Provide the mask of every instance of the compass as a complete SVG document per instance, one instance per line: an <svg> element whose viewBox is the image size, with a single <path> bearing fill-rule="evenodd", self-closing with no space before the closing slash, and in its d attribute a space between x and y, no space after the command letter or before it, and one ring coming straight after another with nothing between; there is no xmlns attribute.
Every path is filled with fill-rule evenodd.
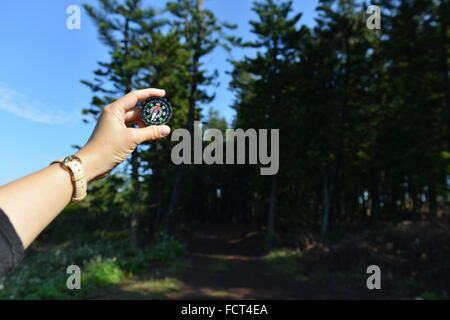
<svg viewBox="0 0 450 320"><path fill-rule="evenodd" d="M153 125L161 125L166 123L171 120L172 114L172 108L170 104L166 99L159 97L151 97L146 100L140 104L141 112L141 118L144 123L148 126Z"/></svg>

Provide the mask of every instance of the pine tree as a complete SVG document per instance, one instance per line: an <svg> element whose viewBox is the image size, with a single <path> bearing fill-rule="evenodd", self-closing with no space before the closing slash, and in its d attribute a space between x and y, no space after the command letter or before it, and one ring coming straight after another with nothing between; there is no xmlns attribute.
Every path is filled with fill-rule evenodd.
<svg viewBox="0 0 450 320"><path fill-rule="evenodd" d="M139 40L142 36L142 25L146 25L146 31L155 32L161 27L161 22L155 18L156 12L152 9L142 9L142 0L127 0L122 3L115 0L100 0L100 8L98 9L88 4L83 6L96 25L102 43L108 47L111 61L105 62L99 62L99 68L94 71L94 81L80 81L89 87L95 94L92 99L92 108L83 110L84 114L97 118L104 106L121 96L137 88L136 78L142 66L142 52L139 48ZM131 175L132 195L131 204L133 202L130 226L130 243L132 248L138 248L138 233L139 215L141 209L139 205L140 201L139 196L140 192L139 173L140 160L138 147L131 155Z"/></svg>
<svg viewBox="0 0 450 320"><path fill-rule="evenodd" d="M183 45L176 29L172 27L165 33L146 32L139 47L142 52L144 65L138 80L139 86L148 87L166 88L166 96L169 100L174 111L170 124L173 131L177 128L184 127L187 121L189 89L186 84L189 83L189 64L190 54ZM145 143L141 150L142 166L143 170L152 173L146 175L144 184L148 191L144 202L149 204L149 210L156 207L154 216L148 217L151 231L154 235L158 235L163 216L164 204L170 191L170 180L173 174L172 166L166 166L171 161L170 154L171 142L167 139Z"/></svg>
<svg viewBox="0 0 450 320"><path fill-rule="evenodd" d="M188 113L186 127L192 134L194 126L194 121L199 119L201 109L198 104L205 103L209 103L214 99L214 95L208 95L205 88L213 84L218 72L211 73L207 73L207 69L202 68L202 59L213 51L217 46L222 45L227 48L226 42L231 39L224 34L224 29L232 29L236 27L226 23L219 23L214 14L203 7L203 0L179 0L167 3L167 9L172 15L173 19L172 25L176 31L184 45L185 50L190 53L190 61L187 66L189 71L189 79L186 85L189 91L188 98ZM176 175L168 210L164 220L163 229L166 235L170 233L171 225L176 212L180 196L182 185L187 169L186 165L182 164L178 168Z"/></svg>
<svg viewBox="0 0 450 320"><path fill-rule="evenodd" d="M323 123L325 129L322 146L323 158L322 162L323 182L323 207L322 234L324 235L328 232L332 215L336 218L345 214L346 210L344 198L347 194L346 183L352 173L352 168L346 164L358 162L356 157L361 139L360 130L365 124L360 114L366 103L366 91L369 86L367 72L372 70L367 61L367 52L370 47L367 38L365 23L365 8L358 4L353 0L320 0L318 9L319 15L314 33L321 51L325 52L327 56L320 55L312 58L316 60L325 59L327 65L323 65L319 70L324 77L322 87L323 91L318 93L321 116L328 122Z"/></svg>
<svg viewBox="0 0 450 320"><path fill-rule="evenodd" d="M265 128L282 128L287 119L291 116L289 107L293 101L290 80L287 76L291 67L298 57L298 51L303 31L297 26L302 14L292 14L292 1L281 1L268 0L254 2L253 10L258 15L258 21L251 21L252 31L257 37L255 41L244 45L258 49L256 58L245 57L243 61L235 62L234 80L232 85L238 92L238 102L236 107L238 114L238 126L259 128L263 123ZM278 183L278 174L271 176L268 214L267 215L267 231L269 239L276 234L274 229ZM249 87L251 93L241 90Z"/></svg>

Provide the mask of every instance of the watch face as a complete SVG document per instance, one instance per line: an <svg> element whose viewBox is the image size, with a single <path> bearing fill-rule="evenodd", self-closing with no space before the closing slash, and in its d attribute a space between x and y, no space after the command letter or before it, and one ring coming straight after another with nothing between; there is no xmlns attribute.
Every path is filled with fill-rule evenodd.
<svg viewBox="0 0 450 320"><path fill-rule="evenodd" d="M166 99L158 97L151 97L140 104L141 112L141 118L144 123L148 126L153 125L161 125L167 123L171 119L172 115L172 108L170 104Z"/></svg>

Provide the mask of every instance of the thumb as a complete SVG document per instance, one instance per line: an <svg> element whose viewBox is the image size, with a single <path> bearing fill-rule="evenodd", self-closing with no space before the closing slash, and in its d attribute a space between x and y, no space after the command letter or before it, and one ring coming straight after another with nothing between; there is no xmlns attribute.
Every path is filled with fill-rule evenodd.
<svg viewBox="0 0 450 320"><path fill-rule="evenodd" d="M171 130L169 126L165 125L161 125L157 126L150 126L142 128L133 128L138 145L139 144L145 141L148 141L160 139L166 136L170 133Z"/></svg>

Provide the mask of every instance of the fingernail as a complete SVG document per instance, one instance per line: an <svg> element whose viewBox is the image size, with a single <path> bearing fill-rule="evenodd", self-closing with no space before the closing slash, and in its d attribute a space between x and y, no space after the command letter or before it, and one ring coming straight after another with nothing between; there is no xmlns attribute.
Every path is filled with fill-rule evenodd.
<svg viewBox="0 0 450 320"><path fill-rule="evenodd" d="M159 131L162 136L165 136L169 134L170 132L170 127L169 127L166 125L162 125L161 127L160 125Z"/></svg>
<svg viewBox="0 0 450 320"><path fill-rule="evenodd" d="M163 89L157 89L162 93L160 94L165 95L166 91Z"/></svg>

